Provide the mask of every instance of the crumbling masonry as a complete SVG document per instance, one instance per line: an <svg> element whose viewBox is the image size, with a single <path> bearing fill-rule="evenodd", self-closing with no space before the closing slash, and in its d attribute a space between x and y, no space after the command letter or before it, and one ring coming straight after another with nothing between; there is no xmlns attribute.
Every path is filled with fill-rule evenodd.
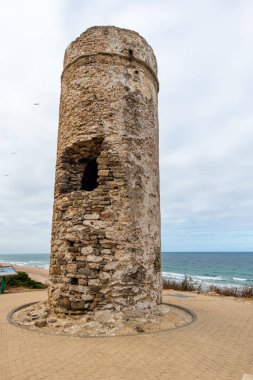
<svg viewBox="0 0 253 380"><path fill-rule="evenodd" d="M137 32L113 27L92 27L87 30L68 47L65 54L61 93L58 144L56 171L48 305L51 310L60 314L80 314L103 309L118 311L153 307L161 303L160 221L158 146L158 126L157 103L158 84L156 59L152 49Z"/></svg>

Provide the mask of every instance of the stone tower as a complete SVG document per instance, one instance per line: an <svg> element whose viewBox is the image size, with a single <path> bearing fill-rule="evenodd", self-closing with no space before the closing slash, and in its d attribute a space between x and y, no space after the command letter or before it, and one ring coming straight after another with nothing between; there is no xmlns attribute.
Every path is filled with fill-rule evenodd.
<svg viewBox="0 0 253 380"><path fill-rule="evenodd" d="M156 59L152 49L140 35L133 31L109 26L90 28L68 46L65 54L61 93L52 236L48 305L54 313L80 314L103 309L117 311L147 308L151 308L161 303L160 216L159 191L158 132L157 98L158 88Z"/></svg>

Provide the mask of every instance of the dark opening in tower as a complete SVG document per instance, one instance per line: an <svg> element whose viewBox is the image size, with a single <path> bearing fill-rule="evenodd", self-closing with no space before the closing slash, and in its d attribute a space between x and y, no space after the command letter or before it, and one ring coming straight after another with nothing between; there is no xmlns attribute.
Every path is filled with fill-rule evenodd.
<svg viewBox="0 0 253 380"><path fill-rule="evenodd" d="M86 162L84 171L81 184L81 190L91 191L98 187L98 181L97 183L98 175L98 165L96 161L96 158L92 158L94 159L89 159L91 160L84 159Z"/></svg>
<svg viewBox="0 0 253 380"><path fill-rule="evenodd" d="M103 138L98 137L85 141L76 143L66 149L62 155L58 171L59 190L59 194L63 194L75 191L83 190L84 191L92 191L98 187L98 165L97 160L100 156L102 148Z"/></svg>

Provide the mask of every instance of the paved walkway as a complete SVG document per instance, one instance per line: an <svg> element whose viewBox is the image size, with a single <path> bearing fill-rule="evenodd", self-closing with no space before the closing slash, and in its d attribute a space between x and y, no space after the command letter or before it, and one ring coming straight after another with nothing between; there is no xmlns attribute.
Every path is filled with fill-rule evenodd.
<svg viewBox="0 0 253 380"><path fill-rule="evenodd" d="M194 295L190 298L177 298L173 296L173 292L166 293L164 300L175 304L182 305L191 309L197 314L198 320L189 326L176 330L148 335L108 338L72 338L61 336L54 336L25 330L9 324L6 319L7 313L16 306L25 303L44 299L47 295L45 291L14 294L5 294L0 296L0 380L7 380L35 380L39 379L62 380L165 380L241 380L245 374L253 374L253 302L213 296Z"/></svg>

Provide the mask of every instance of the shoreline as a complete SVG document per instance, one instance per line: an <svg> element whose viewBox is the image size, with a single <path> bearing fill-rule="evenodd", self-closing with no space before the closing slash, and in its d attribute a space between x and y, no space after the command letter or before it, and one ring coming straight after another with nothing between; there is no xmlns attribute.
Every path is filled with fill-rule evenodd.
<svg viewBox="0 0 253 380"><path fill-rule="evenodd" d="M44 284L47 284L48 279L49 275L49 270L42 268L33 267L23 266L18 265L10 263L5 263L1 262L0 265L1 266L11 266L15 268L15 270L20 271L26 272L33 280L38 281Z"/></svg>
<svg viewBox="0 0 253 380"><path fill-rule="evenodd" d="M177 291L190 292L198 292L203 294L214 293L219 294L225 296L236 296L237 291L241 291L245 287L246 289L250 289L250 294L244 298L252 298L253 288L252 286L230 286L212 285L204 286L204 284L199 284L194 281L190 280L191 276L186 276L185 280L179 281L173 280L173 278L168 278L162 275L163 281L163 290L169 289ZM41 268L42 267L22 266L7 262L0 262L0 266L12 266L18 271L22 271L27 273L32 280L38 281L46 285L49 277L49 269ZM186 288L182 287L182 286L186 280ZM237 297L243 298L245 297L238 294ZM228 291L226 295L226 290Z"/></svg>
<svg viewBox="0 0 253 380"><path fill-rule="evenodd" d="M215 289L201 289L200 291L195 287L192 289L187 288L185 289L181 287L182 283L178 282L179 287L173 285L173 280L169 287L170 288L166 287L166 283L169 279L163 278L163 294L167 292L167 291L188 293L188 295L197 293L206 296L214 295L226 298L231 297L239 299L250 300L252 301L252 289L249 297L242 296L233 294L233 292L226 294L223 287L218 287ZM27 273L33 280L38 281L46 285L49 277L49 269L34 267L22 266L6 262L0 262L0 266L12 266L18 271L22 271ZM19 292L18 288L14 288L16 292ZM229 290L230 288L226 288ZM176 281L174 284L175 285Z"/></svg>

